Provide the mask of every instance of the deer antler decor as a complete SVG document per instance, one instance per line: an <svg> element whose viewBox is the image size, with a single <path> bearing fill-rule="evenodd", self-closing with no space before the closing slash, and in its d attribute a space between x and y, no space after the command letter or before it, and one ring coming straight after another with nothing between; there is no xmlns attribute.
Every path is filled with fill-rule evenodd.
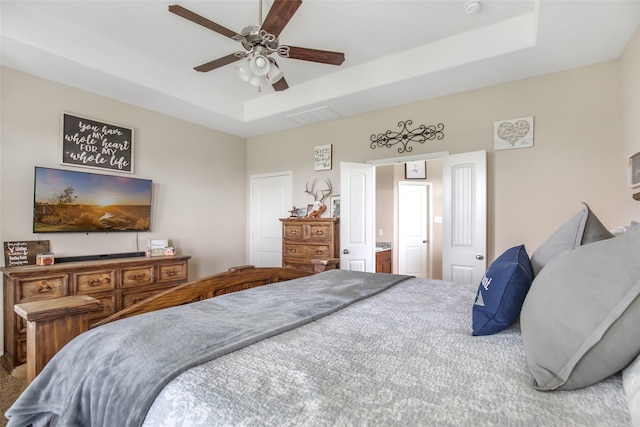
<svg viewBox="0 0 640 427"><path fill-rule="evenodd" d="M327 185L326 189L315 190L316 180L315 178L310 189L307 181L305 192L313 197L314 197L313 207L312 211L308 213L308 217L313 218L319 217L326 209L326 205L324 204L324 200L330 195L332 191L332 187L331 183L329 179L324 179Z"/></svg>

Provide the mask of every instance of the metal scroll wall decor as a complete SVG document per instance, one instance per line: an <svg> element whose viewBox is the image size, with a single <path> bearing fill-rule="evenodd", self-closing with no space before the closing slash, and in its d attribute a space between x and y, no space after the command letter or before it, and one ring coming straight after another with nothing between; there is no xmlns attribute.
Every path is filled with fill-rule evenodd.
<svg viewBox="0 0 640 427"><path fill-rule="evenodd" d="M388 130L383 133L375 134L371 135L370 140L372 141L370 145L371 149L378 147L385 147L390 148L398 144L402 144L398 148L398 153L411 152L414 148L408 144L414 141L421 144L429 140L440 140L444 138L444 132L443 134L444 125L441 123L429 126L421 125L413 129L409 129L413 123L412 120L408 120L398 122L398 126L402 129L399 131Z"/></svg>

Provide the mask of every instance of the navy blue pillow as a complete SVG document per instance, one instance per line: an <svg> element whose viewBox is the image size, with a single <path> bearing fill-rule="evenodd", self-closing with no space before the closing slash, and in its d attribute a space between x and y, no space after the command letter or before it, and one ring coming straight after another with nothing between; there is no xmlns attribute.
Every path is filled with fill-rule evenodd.
<svg viewBox="0 0 640 427"><path fill-rule="evenodd" d="M472 335L476 336L493 334L505 329L513 323L519 315L527 293L533 280L533 274L530 260L524 245L520 245L507 250L494 261L484 275L478 289L473 308L473 328Z"/></svg>

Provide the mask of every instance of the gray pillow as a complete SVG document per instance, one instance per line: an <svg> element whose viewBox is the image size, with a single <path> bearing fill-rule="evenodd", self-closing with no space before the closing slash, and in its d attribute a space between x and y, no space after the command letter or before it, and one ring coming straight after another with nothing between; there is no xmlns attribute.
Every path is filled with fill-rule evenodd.
<svg viewBox="0 0 640 427"><path fill-rule="evenodd" d="M533 253L531 257L531 261L534 277L540 272L545 265L559 254L567 250L570 250L582 245L614 237L593 213L587 204L583 202L584 207L567 222L557 230L538 248Z"/></svg>
<svg viewBox="0 0 640 427"><path fill-rule="evenodd" d="M640 321L640 229L636 228L618 237L585 245L559 255L546 266L534 280L525 300L521 313L521 331L525 353L529 369L534 379L534 387L540 390L570 390L588 386L618 372L630 363L640 352L640 340L637 335Z"/></svg>

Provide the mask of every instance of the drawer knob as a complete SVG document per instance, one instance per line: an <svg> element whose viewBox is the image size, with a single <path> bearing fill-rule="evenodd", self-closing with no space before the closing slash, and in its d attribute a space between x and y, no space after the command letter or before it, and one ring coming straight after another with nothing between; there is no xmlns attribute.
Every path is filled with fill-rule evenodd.
<svg viewBox="0 0 640 427"><path fill-rule="evenodd" d="M141 281L139 280L143 280L147 277L143 274L134 274L130 276L132 280Z"/></svg>
<svg viewBox="0 0 640 427"><path fill-rule="evenodd" d="M294 235L298 233L294 230L292 230L291 229L290 234Z"/></svg>
<svg viewBox="0 0 640 427"><path fill-rule="evenodd" d="M316 250L316 255L322 255L323 253L323 251L321 250Z"/></svg>
<svg viewBox="0 0 640 427"><path fill-rule="evenodd" d="M52 291L52 287L49 285L48 285L46 281L43 281L41 285L39 287L37 291L39 293L47 293Z"/></svg>
<svg viewBox="0 0 640 427"><path fill-rule="evenodd" d="M175 270L169 270L166 272L167 276L174 276L178 274L179 273Z"/></svg>
<svg viewBox="0 0 640 427"><path fill-rule="evenodd" d="M321 230L317 230L316 233L316 235L322 235L323 233L323 231Z"/></svg>
<svg viewBox="0 0 640 427"><path fill-rule="evenodd" d="M100 286L102 283L103 282L99 279L93 279L89 282L89 286Z"/></svg>
<svg viewBox="0 0 640 427"><path fill-rule="evenodd" d="M292 253L296 253L297 252L296 249L290 249L290 251L288 252Z"/></svg>

